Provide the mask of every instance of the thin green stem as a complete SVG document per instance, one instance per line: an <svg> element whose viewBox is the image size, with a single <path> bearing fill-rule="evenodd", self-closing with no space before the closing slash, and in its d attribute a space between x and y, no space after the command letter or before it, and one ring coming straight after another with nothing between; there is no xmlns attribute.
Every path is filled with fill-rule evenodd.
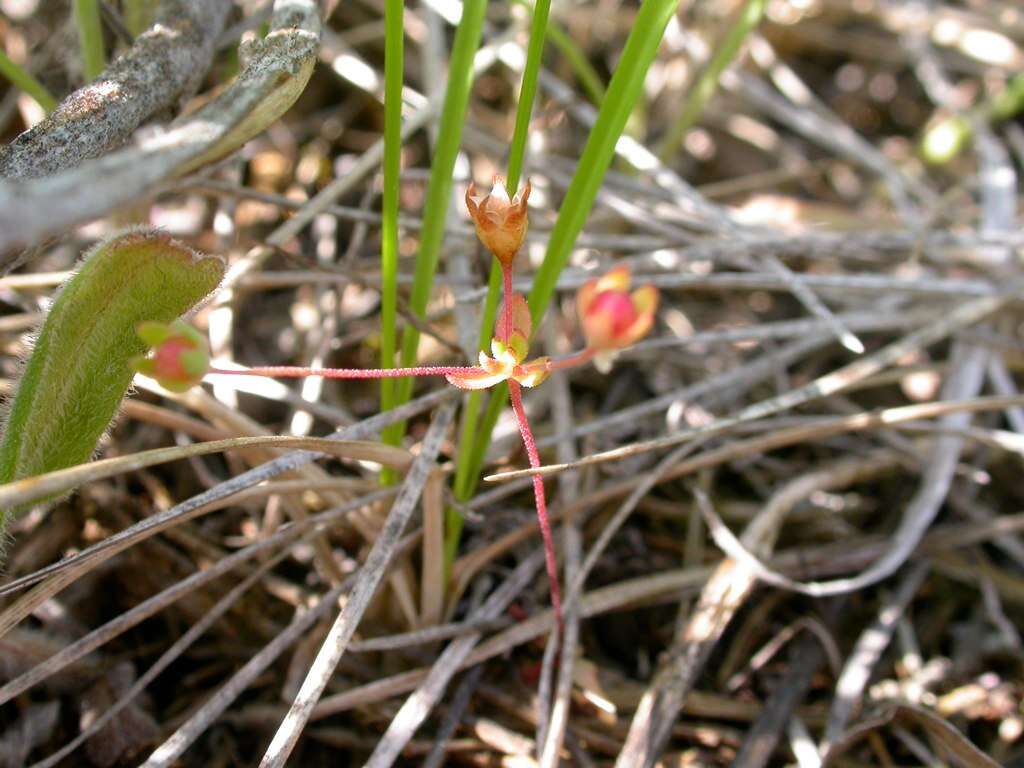
<svg viewBox="0 0 1024 768"><path fill-rule="evenodd" d="M605 95L605 87L600 75L590 63L582 49L578 46L571 36L556 22L551 22L548 28L548 36L552 43L563 55L593 104L600 105Z"/></svg>
<svg viewBox="0 0 1024 768"><path fill-rule="evenodd" d="M605 88L600 76L590 63L583 51L555 19L546 19L546 32L547 38L559 51L566 59L587 95L595 105L600 104L604 96ZM534 11L535 5L527 0L513 0L518 4ZM534 40L531 35L531 45ZM536 23L536 14L533 19ZM547 14L547 8L543 12Z"/></svg>
<svg viewBox="0 0 1024 768"><path fill-rule="evenodd" d="M686 102L663 139L658 152L660 159L665 161L672 156L689 130L701 115L707 102L716 91L722 72L735 60L748 34L758 26L764 14L767 0L749 0L721 41L714 46L714 54L704 70L700 75L696 84L689 92Z"/></svg>
<svg viewBox="0 0 1024 768"><path fill-rule="evenodd" d="M123 15L125 23L132 35L137 36L147 29L152 23L158 0L123 0Z"/></svg>
<svg viewBox="0 0 1024 768"><path fill-rule="evenodd" d="M75 23L77 28L82 58L83 72L87 83L95 80L103 71L106 65L106 57L103 38L100 9L98 0L73 0L73 7Z"/></svg>
<svg viewBox="0 0 1024 768"><path fill-rule="evenodd" d="M402 142L401 135L404 33L403 28L404 0L387 0L385 7L385 95L382 215L382 240L381 263L382 278L381 301L381 345L380 364L382 368L393 368L395 364L397 309L399 180ZM394 407L395 387L393 379L382 379L381 384L381 410L386 411Z"/></svg>
<svg viewBox="0 0 1024 768"><path fill-rule="evenodd" d="M444 235L444 226L451 196L454 166L460 144L468 99L473 79L473 60L480 41L487 4L486 0L469 0L463 4L463 16L456 31L450 62L449 76L438 131L438 141L435 147L423 216L424 222L409 305L412 311L422 317L428 302ZM401 365L409 367L415 360L419 337L418 329L410 325L403 331L400 357ZM404 404L411 395L413 383L410 378L396 383L394 405ZM401 422L385 430L382 436L385 443L398 445L405 430L405 423Z"/></svg>
<svg viewBox="0 0 1024 768"><path fill-rule="evenodd" d="M538 0L534 5L527 55L520 92L515 125L508 163L507 186L510 195L514 195L518 189L524 163L527 142L547 29L550 9L550 0Z"/></svg>
<svg viewBox="0 0 1024 768"><path fill-rule="evenodd" d="M44 110L48 114L56 108L57 102L47 89L27 71L13 62L4 52L0 49L0 74L10 81L12 85L33 98Z"/></svg>
<svg viewBox="0 0 1024 768"><path fill-rule="evenodd" d="M550 236L545 260L536 275L529 299L534 328L538 327L544 312L552 297L557 279L567 262L576 239L582 230L614 154L615 146L635 105L641 96L645 76L655 56L665 29L677 5L677 0L647 0L640 7L620 59L620 65L615 71L571 183L559 210L559 215ZM503 407L506 390L501 385L494 387L483 420L476 425L476 436L470 460L474 462L467 472L467 483L460 498L469 498L475 489L491 434Z"/></svg>
<svg viewBox="0 0 1024 768"><path fill-rule="evenodd" d="M507 189L513 197L518 190L524 164L529 130L546 35L549 23L550 0L540 0L533 6L529 41L507 170ZM485 396L484 392L476 391L469 394L464 411L454 485L454 494L458 500L467 500L476 489L491 430L488 428L484 442L479 441L479 415ZM496 258L492 264L487 293L481 320L480 346L485 348L493 332L502 284L503 271ZM448 509L445 539L446 564L450 565L457 549L462 527L462 517L456 510ZM498 414L505 405L508 390L504 383L491 389L488 404L488 414L493 408Z"/></svg>

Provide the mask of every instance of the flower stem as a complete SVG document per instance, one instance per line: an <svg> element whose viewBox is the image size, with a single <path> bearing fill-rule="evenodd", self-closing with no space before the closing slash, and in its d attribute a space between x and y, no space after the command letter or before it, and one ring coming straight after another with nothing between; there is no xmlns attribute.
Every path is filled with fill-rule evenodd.
<svg viewBox="0 0 1024 768"><path fill-rule="evenodd" d="M560 637L564 628L555 550L547 510L543 481L541 475L534 475L532 479L539 525L542 533L547 574L549 581L552 605L555 613ZM509 380L508 384L512 405L531 468L538 468L541 464L535 441L527 419L521 396L521 386L516 380Z"/></svg>
<svg viewBox="0 0 1024 768"><path fill-rule="evenodd" d="M548 371L561 370L578 366L587 363L599 353L596 349L588 347L578 352L572 354L564 358L548 361L546 368Z"/></svg>
<svg viewBox="0 0 1024 768"><path fill-rule="evenodd" d="M437 376L483 374L483 369L477 366L433 366L383 369L319 368L284 366L270 366L241 369L228 369L210 368L209 374L257 376L280 378L301 378L318 376L335 379L382 379L412 376Z"/></svg>
<svg viewBox="0 0 1024 768"><path fill-rule="evenodd" d="M513 271L511 265L503 265L502 266L503 290L504 299L502 309L503 315L503 319L499 329L500 339L503 343L508 343L511 334L513 311L512 305L513 289Z"/></svg>

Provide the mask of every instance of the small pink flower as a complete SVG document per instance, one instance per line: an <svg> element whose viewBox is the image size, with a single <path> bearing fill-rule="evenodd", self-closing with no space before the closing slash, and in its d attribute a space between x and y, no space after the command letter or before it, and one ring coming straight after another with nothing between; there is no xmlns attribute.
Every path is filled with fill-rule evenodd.
<svg viewBox="0 0 1024 768"><path fill-rule="evenodd" d="M510 378L527 387L533 387L543 382L549 374L548 357L543 357L524 363L528 351L531 328L531 318L526 300L521 294L515 292L512 296L511 317L511 327L506 328L504 306L499 311L495 335L491 341L491 357L481 351L479 355L479 371L446 375L450 384L463 389L486 389Z"/></svg>
<svg viewBox="0 0 1024 768"><path fill-rule="evenodd" d="M157 322L147 322L139 325L137 333L152 349L152 356L138 356L132 360L132 366L136 371L155 379L168 390L182 392L199 383L209 369L209 353L206 339L194 328L181 321L176 321L169 325Z"/></svg>
<svg viewBox="0 0 1024 768"><path fill-rule="evenodd" d="M529 180L521 192L511 199L502 176L495 176L492 192L479 199L474 183L470 183L465 196L466 204L480 240L504 266L510 267L523 242L528 228L527 202L531 189Z"/></svg>
<svg viewBox="0 0 1024 768"><path fill-rule="evenodd" d="M577 311L588 347L600 353L597 360L599 368L607 368L616 351L633 345L651 330L660 295L654 286L647 285L629 293L631 278L628 267L622 266L613 269L601 277L585 284L577 293Z"/></svg>

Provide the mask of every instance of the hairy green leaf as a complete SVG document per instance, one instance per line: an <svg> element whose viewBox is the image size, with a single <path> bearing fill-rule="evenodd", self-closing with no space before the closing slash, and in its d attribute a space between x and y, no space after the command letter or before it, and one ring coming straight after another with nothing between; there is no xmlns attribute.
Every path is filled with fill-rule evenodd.
<svg viewBox="0 0 1024 768"><path fill-rule="evenodd" d="M79 464L89 459L99 439L113 417L134 375L129 360L145 352L145 343L137 336L136 327L144 321L169 322L189 310L215 289L223 277L226 264L218 257L204 256L160 232L141 230L115 236L92 249L59 293L39 333L8 412L0 452L0 481L4 483ZM0 510L0 530L6 519L9 510Z"/></svg>

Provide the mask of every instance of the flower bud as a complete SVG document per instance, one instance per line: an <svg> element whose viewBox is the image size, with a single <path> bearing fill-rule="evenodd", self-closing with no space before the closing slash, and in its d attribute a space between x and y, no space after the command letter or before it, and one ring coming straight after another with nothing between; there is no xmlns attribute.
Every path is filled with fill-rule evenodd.
<svg viewBox="0 0 1024 768"><path fill-rule="evenodd" d="M623 266L615 268L600 278L590 281L579 290L577 296L577 309L581 325L589 348L602 352L612 352L632 345L648 333L652 327L659 297L657 289L649 284L629 293L631 280L629 269Z"/></svg>
<svg viewBox="0 0 1024 768"><path fill-rule="evenodd" d="M527 202L531 189L529 180L521 192L511 199L502 177L495 176L492 192L479 199L474 183L470 184L465 197L467 208L474 222L479 239L505 267L510 267L524 239L528 228Z"/></svg>
<svg viewBox="0 0 1024 768"><path fill-rule="evenodd" d="M156 322L141 323L137 330L138 334L153 350L152 356L134 358L131 365L136 371L155 379L168 390L182 392L199 383L209 369L209 353L206 339L194 328L181 321L176 321L169 325Z"/></svg>

